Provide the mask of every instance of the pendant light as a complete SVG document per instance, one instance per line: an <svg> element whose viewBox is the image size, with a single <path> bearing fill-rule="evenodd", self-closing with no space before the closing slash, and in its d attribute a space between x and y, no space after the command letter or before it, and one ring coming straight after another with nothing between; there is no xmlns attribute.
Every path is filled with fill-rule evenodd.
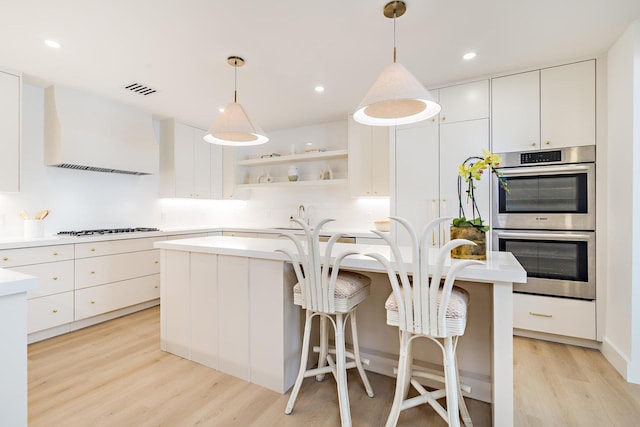
<svg viewBox="0 0 640 427"><path fill-rule="evenodd" d="M242 106L237 101L237 68L243 66L245 62L243 58L236 56L231 56L227 58L228 64L234 67L234 100L225 107L223 112L217 116L204 139L207 142L220 145L241 146L247 146L265 144L269 139L265 135L261 128L251 120Z"/></svg>
<svg viewBox="0 0 640 427"><path fill-rule="evenodd" d="M384 8L384 16L394 20L394 38L393 63L385 68L368 92L354 114L354 120L365 125L380 126L391 126L412 123L427 119L439 113L441 108L426 88L403 66L396 62L396 18L402 16L406 11L406 4L402 1L393 1L386 4Z"/></svg>

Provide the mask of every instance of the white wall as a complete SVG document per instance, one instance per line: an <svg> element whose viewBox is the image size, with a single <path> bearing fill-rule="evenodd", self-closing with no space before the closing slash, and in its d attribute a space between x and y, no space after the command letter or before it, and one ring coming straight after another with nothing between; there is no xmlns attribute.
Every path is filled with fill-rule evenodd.
<svg viewBox="0 0 640 427"><path fill-rule="evenodd" d="M287 226L289 215L296 213L299 204L307 204L315 218L328 216L338 219L333 228L371 228L369 218L377 219L388 215L388 199L362 200L349 198L347 188L295 190L253 190L248 201L232 200L212 201L158 198L159 176L134 176L53 168L44 166L44 89L25 84L23 90L22 180L20 193L0 193L0 239L18 238L22 236L23 225L16 212L23 209L31 215L42 209L50 209L52 214L45 220L45 234L50 235L62 230L143 226L165 228L213 226ZM262 151L279 150L278 140L289 152L291 140L300 141L300 151L304 142L313 142L318 145L325 141L333 141L346 149L346 118L343 134L339 123L278 131L271 134L272 141L263 147ZM248 155L240 151L239 156Z"/></svg>
<svg viewBox="0 0 640 427"><path fill-rule="evenodd" d="M609 213L607 224L608 247L607 254L607 310L606 329L603 342L603 352L607 358L628 381L640 382L640 156L640 20L633 23L608 52L608 133L607 156L608 186L606 194L608 208L616 207L614 211Z"/></svg>

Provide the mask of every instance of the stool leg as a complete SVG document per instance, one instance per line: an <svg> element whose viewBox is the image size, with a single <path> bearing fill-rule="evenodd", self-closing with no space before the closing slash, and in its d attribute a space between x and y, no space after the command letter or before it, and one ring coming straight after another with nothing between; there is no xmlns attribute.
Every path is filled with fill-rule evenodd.
<svg viewBox="0 0 640 427"><path fill-rule="evenodd" d="M471 427L473 426L470 414L467 408L460 386L461 383L459 377L458 365L457 358L457 354L454 353L454 357L456 377L458 389L458 398L460 414L463 421L465 427ZM457 336L456 339L457 342Z"/></svg>
<svg viewBox="0 0 640 427"><path fill-rule="evenodd" d="M310 338L312 323L312 313L310 310L306 310L306 316L303 339L301 357L299 372L292 390L285 410L285 414L289 415L292 411L303 381L308 359Z"/></svg>
<svg viewBox="0 0 640 427"><path fill-rule="evenodd" d="M447 405L448 423L450 427L459 427L460 425L458 400L459 388L457 381L457 372L453 347L452 337L446 337L444 340L444 357L445 379L446 397Z"/></svg>
<svg viewBox="0 0 640 427"><path fill-rule="evenodd" d="M338 398L340 410L341 422L342 427L351 427L351 422L349 398L348 394L346 368L345 342L344 327L344 315L341 313L336 313L335 335L336 357L336 370L337 377L336 379L338 391Z"/></svg>
<svg viewBox="0 0 640 427"><path fill-rule="evenodd" d="M326 367L328 352L328 329L327 325L328 319L324 315L320 315L319 318L320 344L320 348L318 362L318 368ZM323 381L326 374L320 374L316 376L316 381Z"/></svg>
<svg viewBox="0 0 640 427"><path fill-rule="evenodd" d="M408 357L410 353L409 348L411 344L409 340L411 333L404 331L400 331L400 351L398 365L398 370L394 397L391 409L386 423L386 427L396 427L401 411L401 406L405 396L405 391L409 386L412 360Z"/></svg>
<svg viewBox="0 0 640 427"><path fill-rule="evenodd" d="M370 397L374 397L374 393L362 364L359 350L359 346L357 330L356 309L355 307L349 315L350 317L352 338L353 342L353 350L355 358L356 365L364 386L368 396Z"/></svg>

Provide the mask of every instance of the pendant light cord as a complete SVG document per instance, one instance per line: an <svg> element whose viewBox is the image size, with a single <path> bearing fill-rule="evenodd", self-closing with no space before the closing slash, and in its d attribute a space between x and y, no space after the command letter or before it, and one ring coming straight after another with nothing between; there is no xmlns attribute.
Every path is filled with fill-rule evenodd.
<svg viewBox="0 0 640 427"><path fill-rule="evenodd" d="M393 20L393 63L396 63L396 21L397 15L396 11L397 3L398 2L394 3Z"/></svg>
<svg viewBox="0 0 640 427"><path fill-rule="evenodd" d="M234 62L234 103L237 103L237 67L238 69L237 59L235 59Z"/></svg>

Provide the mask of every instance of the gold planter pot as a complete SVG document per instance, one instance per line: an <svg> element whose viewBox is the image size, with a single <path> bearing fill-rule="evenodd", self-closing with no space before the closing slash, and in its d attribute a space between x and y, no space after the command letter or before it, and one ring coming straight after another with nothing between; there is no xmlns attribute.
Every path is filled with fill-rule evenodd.
<svg viewBox="0 0 640 427"><path fill-rule="evenodd" d="M462 227L450 226L450 236L451 240L460 238L469 240L477 244L476 246L470 245L463 245L453 249L451 252L451 258L463 259L486 260L486 233L478 230L474 227Z"/></svg>

